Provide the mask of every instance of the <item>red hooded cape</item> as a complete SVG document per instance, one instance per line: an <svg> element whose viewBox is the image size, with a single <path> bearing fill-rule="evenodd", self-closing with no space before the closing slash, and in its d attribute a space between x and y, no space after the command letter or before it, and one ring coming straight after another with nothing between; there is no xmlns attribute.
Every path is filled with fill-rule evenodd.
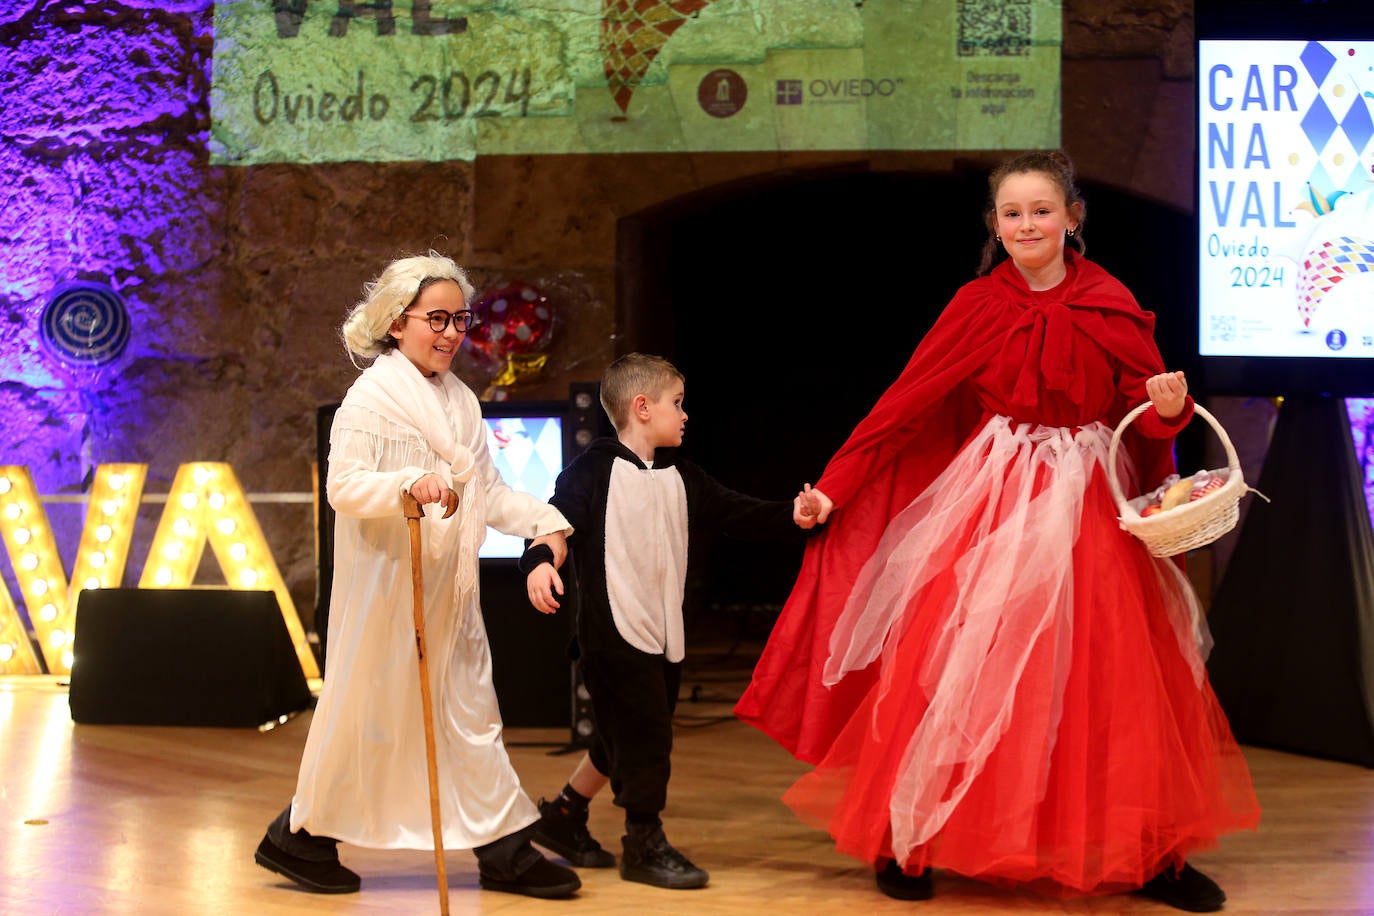
<svg viewBox="0 0 1374 916"><path fill-rule="evenodd" d="M1066 280L1050 291L1032 291L1010 260L960 289L917 348L905 369L830 461L817 485L836 505L825 532L809 542L798 579L735 713L771 736L797 757L813 764L820 761L877 676L877 662L828 688L821 684L830 635L862 566L874 551L888 523L943 471L964 443L994 413L1044 425L1075 426L1100 421L1114 428L1129 410L1146 399L1144 380L1165 370L1153 337L1154 315L1142 311L1127 289L1101 268L1069 250ZM1123 435L1123 445L1142 481L1156 484L1173 471L1172 438L1193 414L1191 398L1182 414L1167 423L1149 409Z"/></svg>

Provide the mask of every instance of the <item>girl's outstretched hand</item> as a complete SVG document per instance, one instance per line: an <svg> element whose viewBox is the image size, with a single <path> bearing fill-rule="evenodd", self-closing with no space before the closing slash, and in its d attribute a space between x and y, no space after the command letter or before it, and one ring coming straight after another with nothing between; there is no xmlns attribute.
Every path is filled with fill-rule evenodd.
<svg viewBox="0 0 1374 916"><path fill-rule="evenodd" d="M804 484L803 489L794 500L794 518L801 527L808 528L825 523L834 507L833 502L821 491L814 488L809 484ZM810 524L803 523L802 519L810 519Z"/></svg>

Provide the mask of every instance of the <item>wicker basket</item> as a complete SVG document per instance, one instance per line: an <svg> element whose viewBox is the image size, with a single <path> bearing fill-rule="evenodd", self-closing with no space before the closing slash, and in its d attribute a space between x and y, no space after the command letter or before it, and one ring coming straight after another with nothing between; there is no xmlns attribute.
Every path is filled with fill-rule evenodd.
<svg viewBox="0 0 1374 916"><path fill-rule="evenodd" d="M1117 479L1117 454L1121 438L1128 425L1152 405L1147 401L1129 412L1114 431L1110 444L1108 481L1118 508L1121 527L1142 541L1154 557L1168 557L1177 555L1213 542L1234 528L1239 518L1239 499L1252 489L1246 485L1235 448L1225 431L1211 414L1201 406L1195 404L1194 411L1211 425L1223 444L1228 462L1227 469L1210 472L1217 475L1226 474L1224 486L1199 499L1144 518L1125 496Z"/></svg>

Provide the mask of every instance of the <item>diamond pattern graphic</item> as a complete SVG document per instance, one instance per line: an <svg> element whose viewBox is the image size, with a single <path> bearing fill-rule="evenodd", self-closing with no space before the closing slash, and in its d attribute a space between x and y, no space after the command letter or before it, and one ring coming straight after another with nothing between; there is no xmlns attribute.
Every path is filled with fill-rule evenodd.
<svg viewBox="0 0 1374 916"><path fill-rule="evenodd" d="M1314 41L1307 44L1300 56L1300 61L1319 87L1324 81L1336 62L1336 57L1320 43Z"/></svg>
<svg viewBox="0 0 1374 916"><path fill-rule="evenodd" d="M622 113L627 113L631 98L654 60L673 33L685 23L689 17L710 5L713 0L602 0L601 49L609 90Z"/></svg>
<svg viewBox="0 0 1374 916"><path fill-rule="evenodd" d="M562 417L505 417L501 418L485 418L488 450L494 465L508 486L530 493L542 501L552 496L556 479L563 467ZM478 555L485 558L518 558L524 550L524 538L503 534L490 527Z"/></svg>
<svg viewBox="0 0 1374 916"><path fill-rule="evenodd" d="M1362 73L1368 69L1367 53L1354 45L1342 44L1336 52L1319 42L1307 42L1298 57L1302 67L1313 80L1317 91L1298 125L1318 155L1309 160L1305 194L1295 208L1306 211L1316 218L1305 231L1300 229L1285 257L1293 258L1299 266L1296 289L1298 311L1304 327L1311 328L1319 303L1343 282L1354 277L1374 278L1374 245L1370 233L1374 191L1361 176L1366 155L1374 141L1374 119L1371 115L1371 94L1361 90ZM1355 293L1364 298L1364 279L1356 288L1342 287L1343 294Z"/></svg>
<svg viewBox="0 0 1374 916"><path fill-rule="evenodd" d="M551 494L557 474L561 471L562 445L561 421L557 418L507 418L488 420L488 448L497 469L508 485L545 499Z"/></svg>
<svg viewBox="0 0 1374 916"><path fill-rule="evenodd" d="M1321 153L1338 125L1324 99L1318 95L1301 122L1301 127L1317 152Z"/></svg>
<svg viewBox="0 0 1374 916"><path fill-rule="evenodd" d="M1353 274L1374 272L1374 242L1360 238L1343 236L1325 241L1308 253L1303 262L1297 288L1298 307L1304 326L1310 326L1311 318L1320 300L1335 286Z"/></svg>
<svg viewBox="0 0 1374 916"><path fill-rule="evenodd" d="M1363 96L1357 96L1354 100L1345 116L1341 121L1341 127L1357 151L1362 152L1368 145L1374 134L1374 121L1371 117L1368 105Z"/></svg>
<svg viewBox="0 0 1374 916"><path fill-rule="evenodd" d="M1374 120L1368 99L1374 97L1355 88L1353 99L1347 107L1342 105L1343 90L1347 89L1351 75L1342 75L1323 90L1322 85L1332 74L1340 60L1338 56L1318 42L1308 42L1300 56L1301 64L1318 86L1318 92L1302 118L1300 127L1319 156L1330 162L1337 171L1345 172L1334 185L1318 181L1316 173L1308 178L1312 184L1321 186L1325 191L1341 187L1374 139ZM1334 137L1340 139L1338 145L1330 146ZM1341 107L1345 107L1344 115L1339 114Z"/></svg>

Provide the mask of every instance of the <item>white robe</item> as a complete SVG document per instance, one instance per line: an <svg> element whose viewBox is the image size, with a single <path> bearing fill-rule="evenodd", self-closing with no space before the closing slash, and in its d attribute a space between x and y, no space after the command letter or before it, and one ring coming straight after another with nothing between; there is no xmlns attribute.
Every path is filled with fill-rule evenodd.
<svg viewBox="0 0 1374 916"><path fill-rule="evenodd" d="M437 473L461 492L458 511L445 521L434 504L421 522L428 662L433 708L444 848L461 849L490 843L537 820L539 812L522 789L504 748L488 642L479 605L477 552L488 526L527 538L570 528L560 512L533 496L507 487L489 458L478 399L448 372L429 382L399 351L389 351L368 368L350 389L337 412L331 434L327 496L337 515L326 678L308 735L291 810L291 827L367 848L433 849L423 721L413 616L409 532L402 510L402 492L423 474Z"/></svg>

